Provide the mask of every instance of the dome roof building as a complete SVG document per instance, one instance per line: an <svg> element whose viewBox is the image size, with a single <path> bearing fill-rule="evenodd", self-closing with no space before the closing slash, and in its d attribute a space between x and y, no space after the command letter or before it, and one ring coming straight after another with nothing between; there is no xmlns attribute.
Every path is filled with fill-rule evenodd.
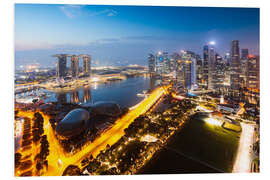
<svg viewBox="0 0 270 180"><path fill-rule="evenodd" d="M60 121L56 127L56 133L61 136L64 137L69 137L80 134L80 133L89 128L89 126L91 126L90 116L88 111L84 109L80 108L78 108L71 111Z"/></svg>
<svg viewBox="0 0 270 180"><path fill-rule="evenodd" d="M102 101L94 103L91 107L91 112L96 115L104 115L108 116L115 117L119 116L121 114L121 110L120 107L117 103L113 102L105 101L107 102Z"/></svg>

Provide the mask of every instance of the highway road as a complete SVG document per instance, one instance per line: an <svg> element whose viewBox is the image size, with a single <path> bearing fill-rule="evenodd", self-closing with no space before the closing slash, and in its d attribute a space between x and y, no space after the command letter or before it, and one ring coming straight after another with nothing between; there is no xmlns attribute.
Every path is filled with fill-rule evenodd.
<svg viewBox="0 0 270 180"><path fill-rule="evenodd" d="M242 173L251 172L251 164L253 160L253 156L252 152L253 152L252 148L253 144L255 130L254 129L254 125L241 122L242 132L240 138L239 145L237 153L237 156L233 167L233 171L231 172L238 172Z"/></svg>

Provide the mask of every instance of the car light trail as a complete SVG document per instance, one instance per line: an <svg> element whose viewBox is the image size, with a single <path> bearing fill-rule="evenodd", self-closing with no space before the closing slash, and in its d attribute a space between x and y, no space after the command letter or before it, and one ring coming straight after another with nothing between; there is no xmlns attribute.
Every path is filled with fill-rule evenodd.
<svg viewBox="0 0 270 180"><path fill-rule="evenodd" d="M252 147L254 131L254 126L250 124L241 123L242 129L241 137L240 138L238 150L236 159L233 167L233 171L231 172L240 172L242 173L247 172L251 172L251 170L252 156L250 151L252 150L251 147Z"/></svg>

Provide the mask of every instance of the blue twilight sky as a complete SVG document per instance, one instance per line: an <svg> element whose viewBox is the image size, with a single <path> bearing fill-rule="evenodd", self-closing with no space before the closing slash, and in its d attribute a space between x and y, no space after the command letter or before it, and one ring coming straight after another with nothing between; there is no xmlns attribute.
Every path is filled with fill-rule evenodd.
<svg viewBox="0 0 270 180"><path fill-rule="evenodd" d="M93 60L93 65L119 65L134 64L147 65L147 57L149 53L156 53L157 51L180 52L181 49L190 50L201 55L203 46L210 41L215 41L217 50L220 55L223 55L230 50L230 41L235 40L239 40L240 44L240 48L248 48L251 54L259 54L259 8L211 8L189 7L174 7L134 6L70 5L36 4L15 4L15 63L16 67L33 63L39 63L43 66L55 66L56 59L50 56L53 54L60 53L78 54L87 53L91 55Z"/></svg>

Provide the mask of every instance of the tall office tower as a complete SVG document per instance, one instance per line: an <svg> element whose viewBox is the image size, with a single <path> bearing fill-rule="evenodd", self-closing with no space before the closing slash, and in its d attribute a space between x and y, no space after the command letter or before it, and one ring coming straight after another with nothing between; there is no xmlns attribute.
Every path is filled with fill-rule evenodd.
<svg viewBox="0 0 270 180"><path fill-rule="evenodd" d="M176 71L177 67L177 61L180 60L181 60L181 58L179 54L178 53L174 53L171 55L170 62L170 71L172 72Z"/></svg>
<svg viewBox="0 0 270 180"><path fill-rule="evenodd" d="M176 76L177 82L181 84L183 86L185 85L185 81L184 66L184 60L180 59L178 59L176 63L177 63L176 66Z"/></svg>
<svg viewBox="0 0 270 180"><path fill-rule="evenodd" d="M73 55L71 57L71 74L73 78L77 78L79 74L79 56Z"/></svg>
<svg viewBox="0 0 270 180"><path fill-rule="evenodd" d="M208 87L208 82L209 66L209 56L208 45L205 45L203 48L203 75L204 85L207 85Z"/></svg>
<svg viewBox="0 0 270 180"><path fill-rule="evenodd" d="M164 52L163 55L163 59L164 57L163 61L164 63L163 68L163 72L166 74L170 73L170 60L168 54L168 52Z"/></svg>
<svg viewBox="0 0 270 180"><path fill-rule="evenodd" d="M248 53L248 49L241 49L241 59L247 59L249 54Z"/></svg>
<svg viewBox="0 0 270 180"><path fill-rule="evenodd" d="M192 60L185 60L184 63L184 78L185 82L184 84L187 89L191 89L191 88L193 84L194 79L192 78L193 70L193 64Z"/></svg>
<svg viewBox="0 0 270 180"><path fill-rule="evenodd" d="M148 69L150 74L154 74L155 72L155 58L153 54L149 54L148 59L148 66L149 68Z"/></svg>
<svg viewBox="0 0 270 180"><path fill-rule="evenodd" d="M240 64L241 66L240 61L239 45L239 41L237 40L233 40L231 43L231 75L231 79L230 81L231 85L231 89L234 91L238 91L240 87Z"/></svg>
<svg viewBox="0 0 270 180"><path fill-rule="evenodd" d="M224 57L224 58L226 65L230 66L231 61L230 58L230 53L226 53Z"/></svg>
<svg viewBox="0 0 270 180"><path fill-rule="evenodd" d="M222 57L218 55L217 54L216 58L214 78L215 79L214 82L214 89L217 90L223 90L224 86L225 77L226 63L227 62L223 61Z"/></svg>
<svg viewBox="0 0 270 180"><path fill-rule="evenodd" d="M158 52L156 55L156 61L155 59L156 65L156 73L160 75L163 74L164 59L162 52Z"/></svg>
<svg viewBox="0 0 270 180"><path fill-rule="evenodd" d="M65 54L56 54L58 55L53 55L53 57L57 57L58 59L56 69L56 76L59 78L65 77L66 75L66 69L67 59L67 55Z"/></svg>
<svg viewBox="0 0 270 180"><path fill-rule="evenodd" d="M86 54L83 54L79 56L82 57L83 61L83 69L84 75L89 76L90 76L91 72L91 56L90 56Z"/></svg>
<svg viewBox="0 0 270 180"><path fill-rule="evenodd" d="M196 58L196 81L198 85L202 85L203 81L202 82L203 78L203 62L199 55L197 55Z"/></svg>
<svg viewBox="0 0 270 180"><path fill-rule="evenodd" d="M240 87L244 88L245 87L247 86L247 71L248 55L248 49L241 49L241 57L240 62L241 66L240 71Z"/></svg>
<svg viewBox="0 0 270 180"><path fill-rule="evenodd" d="M248 56L247 71L247 88L251 90L258 89L260 89L260 82L259 65L259 56L250 55Z"/></svg>
<svg viewBox="0 0 270 180"><path fill-rule="evenodd" d="M183 62L184 72L184 76L185 82L184 84L186 88L191 89L195 84L196 86L196 64L195 53L191 51L182 51L181 55Z"/></svg>
<svg viewBox="0 0 270 180"><path fill-rule="evenodd" d="M216 79L215 78L215 73L216 57L216 51L214 45L215 44L211 44L210 43L208 51L209 50L208 54L209 52L208 68L208 89L214 89Z"/></svg>

